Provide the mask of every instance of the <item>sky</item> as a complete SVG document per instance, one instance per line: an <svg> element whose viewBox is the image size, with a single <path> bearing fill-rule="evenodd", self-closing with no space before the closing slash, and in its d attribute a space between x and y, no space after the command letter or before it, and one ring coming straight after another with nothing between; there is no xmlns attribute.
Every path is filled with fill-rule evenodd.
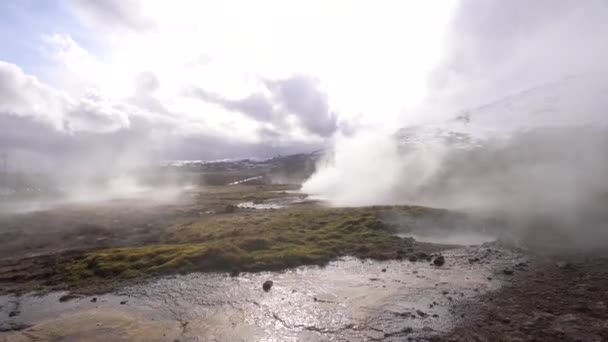
<svg viewBox="0 0 608 342"><path fill-rule="evenodd" d="M279 154L310 151L329 146L335 133L363 126L395 122L403 109L420 102L424 96L424 79L441 54L441 41L455 5L454 1L423 3L387 1L380 4L369 1L306 1L240 1L34 0L7 0L0 3L0 112L1 129L0 148L34 160L72 158L111 146L111 152L127 149L165 159L204 159L246 157L269 157Z"/></svg>
<svg viewBox="0 0 608 342"><path fill-rule="evenodd" d="M62 0L7 0L0 2L0 147L11 155L14 164L56 167L67 162L75 165L104 160L114 165L149 159L211 159L272 156L331 147L337 137L374 126L392 129L434 118L445 117L470 106L477 106L532 86L574 74L603 71L608 55L607 5L603 0L473 1L310 1Z"/></svg>

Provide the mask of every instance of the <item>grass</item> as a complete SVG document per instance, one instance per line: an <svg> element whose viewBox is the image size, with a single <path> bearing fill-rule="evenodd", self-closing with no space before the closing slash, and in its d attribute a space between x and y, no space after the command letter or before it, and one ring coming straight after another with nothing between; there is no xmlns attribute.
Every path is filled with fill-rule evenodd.
<svg viewBox="0 0 608 342"><path fill-rule="evenodd" d="M322 265L337 257L349 255L365 258L385 259L398 257L406 247L406 241L394 235L391 226L380 219L385 213L415 216L437 214L433 209L415 207L328 208L315 205L300 205L288 209L274 210L239 210L178 223L168 227L158 244L142 246L102 249L88 252L75 259L61 265L61 271L66 281L73 282L96 278L124 279L171 273L184 273L196 271L250 271L273 270L310 264ZM242 197L241 193L235 192L235 196Z"/></svg>

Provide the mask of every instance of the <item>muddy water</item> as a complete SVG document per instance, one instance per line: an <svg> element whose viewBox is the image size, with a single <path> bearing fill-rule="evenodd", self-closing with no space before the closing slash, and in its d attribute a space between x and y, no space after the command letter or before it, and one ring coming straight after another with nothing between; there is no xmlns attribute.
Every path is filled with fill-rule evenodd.
<svg viewBox="0 0 608 342"><path fill-rule="evenodd" d="M434 232L430 234L423 232L411 233L397 234L401 237L409 237L413 238L417 241L422 242L451 245L459 245L463 246L480 245L487 242L491 242L496 240L498 236L487 233L466 231L452 233L454 232L444 231L446 232Z"/></svg>
<svg viewBox="0 0 608 342"><path fill-rule="evenodd" d="M451 311L456 304L500 287L505 276L500 274L505 265L511 265L524 257L507 250L468 247L444 252L446 263L443 267L435 267L426 262L392 261L384 262L364 261L348 258L333 262L325 267L302 267L284 272L245 273L233 278L225 274L195 274L162 278L148 284L127 288L116 294L97 296L94 303L91 296L60 303L61 292L40 297L26 296L19 298L8 296L0 297L0 325L1 329L22 328L18 331L0 332L0 340L13 341L48 340L83 341L250 341L287 341L364 340L377 339L400 340L406 337L428 336L449 331L458 320ZM269 292L262 291L262 282L272 280L275 284ZM480 257L480 262L470 263L469 258ZM9 317L10 312L19 312L15 317Z"/></svg>
<svg viewBox="0 0 608 342"><path fill-rule="evenodd" d="M259 202L254 202L250 201L239 203L237 207L245 209L256 209L261 210L276 209L280 209L285 208L299 203L303 203L308 200L305 195L296 195L294 196L289 196L273 199L271 199Z"/></svg>

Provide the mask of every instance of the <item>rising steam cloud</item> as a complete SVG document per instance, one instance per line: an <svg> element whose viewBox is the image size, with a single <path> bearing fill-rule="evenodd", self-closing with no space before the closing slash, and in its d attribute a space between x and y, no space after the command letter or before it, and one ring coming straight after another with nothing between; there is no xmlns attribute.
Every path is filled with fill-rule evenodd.
<svg viewBox="0 0 608 342"><path fill-rule="evenodd" d="M455 209L502 218L521 236L546 236L555 233L573 246L604 246L608 241L608 214L605 209L608 202L608 103L606 99L608 80L603 60L608 52L608 45L598 37L608 34L608 8L603 2L541 1L533 3L518 1L509 2L493 1L481 3L464 1L452 27L451 50L446 59L430 76L431 91L427 103L416 111L427 115L419 121L427 123L396 131L391 128L339 137L327 158L319 166L319 170L303 185L303 190L337 205L418 204Z"/></svg>

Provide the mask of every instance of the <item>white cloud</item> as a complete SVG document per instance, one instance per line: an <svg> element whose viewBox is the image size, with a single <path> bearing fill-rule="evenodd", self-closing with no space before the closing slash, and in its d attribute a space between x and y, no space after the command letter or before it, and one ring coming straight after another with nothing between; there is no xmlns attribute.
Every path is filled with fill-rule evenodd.
<svg viewBox="0 0 608 342"><path fill-rule="evenodd" d="M0 61L0 113L24 117L31 117L51 125L57 128L62 128L64 111L68 101L67 96L41 83L33 76L24 74L22 70L16 65Z"/></svg>
<svg viewBox="0 0 608 342"><path fill-rule="evenodd" d="M154 28L149 30L132 30L127 33L117 31L112 19L99 27L94 37L104 55L105 73L97 79L112 77L100 85L103 93L113 97L128 97L125 79L131 79L141 72L153 71L162 85L157 94L162 102L178 102L177 95L183 87L193 85L226 98L245 98L260 90L259 79L280 80L299 74L313 75L319 79L319 86L328 96L328 107L343 120L349 120L364 112L365 120L374 122L395 121L402 115L402 110L421 101L425 95L425 75L437 62L441 54L442 37L455 1L436 3L349 1L326 2L317 0L301 3L278 1L162 1L105 2L102 10L91 1L72 1L78 13L85 11L89 15L79 15L85 24L104 23L93 18L116 12L127 22L148 21ZM217 116L205 120L219 121ZM187 111L200 110L193 107ZM230 117L227 112L220 115Z"/></svg>
<svg viewBox="0 0 608 342"><path fill-rule="evenodd" d="M75 132L106 132L129 128L128 108L121 108L118 104L112 103L90 89L82 97L75 99L66 94L40 82L33 76L24 74L22 70L16 65L0 61L0 114L31 118L43 123L48 124L58 131Z"/></svg>
<svg viewBox="0 0 608 342"><path fill-rule="evenodd" d="M329 144L334 133L344 127L353 127L372 122L396 121L405 107L417 102L424 96L424 76L440 56L441 37L455 1L433 4L390 1L379 3L368 1L351 1L291 3L272 0L256 2L242 1L115 1L71 0L66 3L82 25L80 31L58 32L40 32L45 69L37 76L45 80L43 84L14 65L2 64L3 101L0 105L0 116L7 114L49 123L56 133L67 135L91 134L93 140L111 136L150 142L146 146L171 149L175 155L192 156L208 153L238 155L249 152L263 155L277 151L296 150L301 147L317 148ZM185 89L202 89L209 95L205 101L185 95ZM201 141L205 143L185 146L184 141ZM20 127L31 127L20 121Z"/></svg>

